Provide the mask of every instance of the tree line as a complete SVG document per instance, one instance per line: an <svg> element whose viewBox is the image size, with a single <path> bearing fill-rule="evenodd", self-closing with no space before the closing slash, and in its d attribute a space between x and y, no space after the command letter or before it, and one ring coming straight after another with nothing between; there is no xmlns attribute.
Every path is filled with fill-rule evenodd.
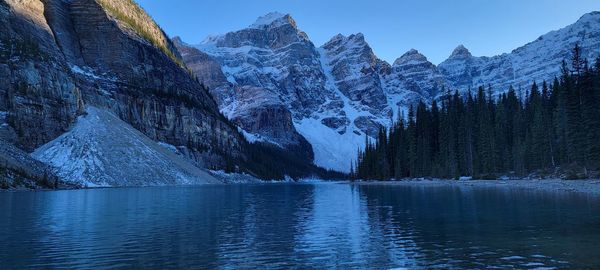
<svg viewBox="0 0 600 270"><path fill-rule="evenodd" d="M502 175L523 176L533 174L540 176L562 176L566 178L583 178L594 177L600 167L600 56L591 67L587 60L582 58L580 46L576 46L572 51L571 63L563 62L560 76L550 83L544 82L540 85L534 82L523 98L519 98L513 87L499 96L492 96L492 88L479 87L475 95L470 92L462 96L456 92L428 106L421 102L415 108L411 107L407 117L401 116L388 131L381 127L376 139L372 141L366 138L364 150L359 150L357 160L352 162L351 177L361 179L375 179L380 180L422 177L455 178L466 176L482 179L494 179Z"/></svg>

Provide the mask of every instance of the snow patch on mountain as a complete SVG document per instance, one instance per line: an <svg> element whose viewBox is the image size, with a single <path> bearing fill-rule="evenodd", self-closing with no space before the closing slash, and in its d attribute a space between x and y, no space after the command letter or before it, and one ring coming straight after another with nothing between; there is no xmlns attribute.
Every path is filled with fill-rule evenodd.
<svg viewBox="0 0 600 270"><path fill-rule="evenodd" d="M295 123L296 128L303 137L312 145L315 158L314 163L323 168L344 172L349 172L351 163L357 155L359 149L363 149L365 141L364 135L362 136L352 132L339 133L335 130L322 124L320 119L307 118Z"/></svg>
<svg viewBox="0 0 600 270"><path fill-rule="evenodd" d="M252 133L245 130L239 127L238 126L238 131L243 135L248 142L253 143L261 142L266 143L272 144L281 148L285 148L281 144L275 141L270 138L263 136L260 134Z"/></svg>
<svg viewBox="0 0 600 270"><path fill-rule="evenodd" d="M335 93L335 98L342 101L342 112L334 113L328 111L318 114L313 117L303 119L299 121L295 121L295 126L301 135L303 135L312 146L315 157L314 162L317 165L324 168L344 172L349 172L352 158L356 156L359 149L364 149L364 136L360 129L354 124L354 120L361 116L375 118L377 118L367 111L356 109L357 105L342 93L335 84L335 80L332 75L332 68L328 65L332 60L328 58L326 50L320 47L318 50L320 57L319 61L326 77L326 88ZM323 120L332 117L339 117L340 115L349 122L342 126L342 130L337 130L323 124Z"/></svg>
<svg viewBox="0 0 600 270"><path fill-rule="evenodd" d="M165 143L160 144L147 137L109 112L95 107L87 107L85 116L80 116L72 129L59 137L34 151L33 156L37 159L55 168L59 176L66 181L89 187L127 186L185 185L211 183L218 183L219 181L203 170L195 166L174 152L175 146L165 147Z"/></svg>

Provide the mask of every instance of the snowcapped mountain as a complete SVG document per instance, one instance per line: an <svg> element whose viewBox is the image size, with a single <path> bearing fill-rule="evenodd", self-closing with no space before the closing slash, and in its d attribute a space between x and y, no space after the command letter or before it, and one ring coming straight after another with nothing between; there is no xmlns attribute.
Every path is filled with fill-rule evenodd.
<svg viewBox="0 0 600 270"><path fill-rule="evenodd" d="M495 94L506 92L511 85L523 95L534 81L552 80L560 71L561 61L571 59L571 51L578 43L582 50L582 55L592 63L600 54L600 12L593 12L584 15L575 23L559 30L553 31L541 36L534 41L516 49L509 53L491 57L474 57L463 45L457 47L448 59L439 65L439 69L450 82L451 88L463 91L490 84Z"/></svg>
<svg viewBox="0 0 600 270"><path fill-rule="evenodd" d="M348 38L339 36L337 41L333 40L322 48L317 48L298 27L289 14L271 13L260 18L247 28L220 36L209 37L199 45L191 46L176 42L183 54L184 61L199 75L206 65L198 65L187 51L198 49L220 63L222 71L230 86L210 90L217 97L221 111L240 126L250 138L261 138L287 148L308 139L306 154L314 155L315 163L326 168L347 171L351 165L347 157L353 156L364 141L364 133L374 135L379 127L391 118L388 102L381 86L380 72L390 69L388 65L376 58L360 34ZM273 132L284 127L303 136L289 137L286 132ZM209 79L206 84L224 85ZM260 121L266 114L271 121ZM259 125L251 123L265 122ZM291 118L284 117L289 113ZM264 111L274 112L269 114Z"/></svg>
<svg viewBox="0 0 600 270"><path fill-rule="evenodd" d="M271 98L270 88L260 87L252 85L239 85L231 83L221 68L221 64L213 57L193 47L186 44L178 38L174 38L174 43L186 60L188 67L195 71L199 80L205 84L217 102L222 113L236 124L245 135L247 140L252 142L263 141L294 150L304 158L313 159L312 149L306 140L296 131L292 122L292 115L282 100Z"/></svg>
<svg viewBox="0 0 600 270"><path fill-rule="evenodd" d="M406 114L407 109L421 101L426 103L430 103L435 98L442 93L448 82L433 63L429 62L427 58L415 49L411 49L393 62L392 71L384 76L385 86L387 96L392 100L392 108L402 108Z"/></svg>
<svg viewBox="0 0 600 270"><path fill-rule="evenodd" d="M21 171L37 186L47 186L47 166L27 157L27 153L37 149L36 157L59 168L59 175L92 185L136 185L182 183L196 183L200 174L196 167L225 168L254 173L281 177L301 161L312 161L321 167L349 172L351 160L367 138L375 136L381 127L388 127L398 117L420 101L428 104L454 90L463 92L483 84L491 86L495 95L507 90L511 84L523 94L533 81L550 80L558 73L561 60L570 58L570 49L579 44L585 57L591 60L600 55L600 12L588 13L571 26L549 33L509 53L491 57L475 57L463 46L457 47L448 59L437 66L416 50L409 50L390 65L377 57L362 34L337 35L320 47L315 46L289 14L269 13L244 29L206 38L201 44L190 45L177 38L171 41L155 22L132 0L1 0L0 8L0 77L5 83L0 86L0 138L7 148L3 158L11 162L0 164L12 176ZM116 149L129 149L123 156L134 160L140 155L157 157L151 161L138 159L137 168L129 168L135 175L118 173L111 161L124 161L106 149L112 148L108 138L116 134L126 139ZM250 145L246 141L271 144L284 149L280 156L268 154L273 148L262 144ZM149 179L140 168L150 171L160 167L161 180ZM157 146L157 142L175 146L180 155L172 155ZM282 166L272 167L271 157L280 161ZM97 135L89 126L99 127ZM22 160L21 164L13 165L13 160ZM197 77L190 76L189 67ZM35 166L34 171L22 169Z"/></svg>
<svg viewBox="0 0 600 270"><path fill-rule="evenodd" d="M600 54L600 12L593 12L584 16L574 24L563 29L551 32L510 53L491 57L475 57L463 46L458 46L447 60L437 66L416 50L407 51L391 65L376 56L362 34L337 35L320 47L316 47L289 14L270 13L262 17L245 29L207 38L199 45L189 45L175 41L186 63L208 86L213 85L211 92L217 99L222 112L237 123L249 137L269 141L284 147L299 138L272 131L291 123L287 128L302 135L312 146L315 164L323 167L347 172L350 168L349 160L364 143L366 135L373 137L381 126L389 127L393 120L419 102L428 104L456 90L464 93L470 89L489 84L496 94L507 91L510 85L525 91L533 81L550 80L558 73L561 60L570 58L570 50L579 42L586 57L592 59ZM254 125L265 111L277 107L270 116L266 124ZM215 62L221 65L221 74L206 79L202 73L219 74ZM196 49L195 56L184 52ZM198 61L200 53L205 60Z"/></svg>
<svg viewBox="0 0 600 270"><path fill-rule="evenodd" d="M359 33L355 35L351 35L347 37L340 34L334 37L320 48L322 64L326 66L325 70L330 71L333 82L342 95L346 97L352 102L355 107L361 107L373 114L385 116L385 112L381 112L386 108L386 97L380 76L382 70L389 69L389 65L377 58L370 47L365 40L363 35Z"/></svg>
<svg viewBox="0 0 600 270"><path fill-rule="evenodd" d="M272 13L260 18L248 28L220 36L209 37L201 44L196 47L217 59L222 65L222 69L229 82L239 86L250 86L262 88L268 90L276 90L281 100L291 108L293 114L307 116L318 109L321 102L328 95L322 91L325 82L323 73L320 68L319 56L314 46L305 33L297 29L295 21L288 15ZM301 81L294 80L302 77Z"/></svg>
<svg viewBox="0 0 600 270"><path fill-rule="evenodd" d="M290 129L302 135L298 140L306 139L312 148L315 164L330 169L350 171L350 160L364 144L365 136L374 137L381 126L389 126L401 107L404 110L417 102L428 100L437 89L439 73L433 64L415 59L409 62L410 54L398 60L397 65L392 66L376 57L362 34L346 36L339 34L321 47L316 47L304 32L298 29L295 21L288 14L270 13L260 18L247 28L220 36L209 37L200 44L192 46L175 39L175 43L189 67L211 88L211 92L216 98L222 112L240 126L250 138L257 138L274 143L286 148L294 143L281 143L289 140L290 136L271 131L281 129L282 123L288 123L287 118L279 119L275 116L291 114ZM249 125L259 122L264 111L274 107L279 109L266 125ZM205 78L208 69L213 70L215 61L221 64L222 75ZM202 54L209 57L198 57Z"/></svg>

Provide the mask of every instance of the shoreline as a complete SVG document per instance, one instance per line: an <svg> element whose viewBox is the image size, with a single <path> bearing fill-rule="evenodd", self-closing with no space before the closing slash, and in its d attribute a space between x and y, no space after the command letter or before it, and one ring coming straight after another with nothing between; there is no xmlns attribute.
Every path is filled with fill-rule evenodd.
<svg viewBox="0 0 600 270"><path fill-rule="evenodd" d="M433 179L409 179L385 181L378 180L374 181L331 181L327 180L291 182L263 181L257 180L251 181L247 178L241 176L241 179L231 179L215 185L257 184L268 183L278 184L293 183L332 183L369 186L367 185L400 186L423 187L457 187L480 188L493 188L524 189L551 192L555 192L574 193L600 196L600 179L573 180L551 179L538 179L534 180L530 179L504 180L455 180ZM81 190L125 188L177 187L186 187L186 185L176 185L168 186L134 186L112 187L87 187L75 188L71 187L54 189L28 189L24 188L8 189L0 189L0 193L7 192L33 192L56 191ZM205 186L205 184L201 185L188 185L194 187Z"/></svg>
<svg viewBox="0 0 600 270"><path fill-rule="evenodd" d="M386 181L357 181L351 183L358 185L380 185L403 186L417 186L440 187L447 187L451 186L458 187L480 187L511 188L535 190L555 192L562 192L586 194L600 196L600 179L578 180L547 179L537 180L523 179L525 180L442 180L440 179L428 180L406 179L408 180Z"/></svg>

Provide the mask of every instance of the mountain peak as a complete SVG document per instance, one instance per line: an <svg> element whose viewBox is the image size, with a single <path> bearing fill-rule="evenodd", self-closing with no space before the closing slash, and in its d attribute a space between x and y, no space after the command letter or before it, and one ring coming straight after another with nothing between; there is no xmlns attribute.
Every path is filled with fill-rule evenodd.
<svg viewBox="0 0 600 270"><path fill-rule="evenodd" d="M327 43L341 40L345 40L346 38L346 36L340 33L338 33L338 34L332 37Z"/></svg>
<svg viewBox="0 0 600 270"><path fill-rule="evenodd" d="M285 14L278 12L271 12L258 18L250 27L251 28L263 29L269 27L276 27L281 26L287 24L291 24L295 28L297 23L293 19L289 14Z"/></svg>
<svg viewBox="0 0 600 270"><path fill-rule="evenodd" d="M425 56L415 49L411 49L400 57L394 62L394 65L401 65L406 64L412 62L427 62L428 60Z"/></svg>
<svg viewBox="0 0 600 270"><path fill-rule="evenodd" d="M363 33L359 32L355 34L353 34L349 37L352 37L358 39L363 39L364 41L364 37Z"/></svg>
<svg viewBox="0 0 600 270"><path fill-rule="evenodd" d="M343 46L362 47L367 47L371 48L369 46L365 40L364 35L361 33L355 33L357 34L352 34L348 36L346 36L342 34L338 34L334 36L327 42L323 45L323 47L328 48L332 46L338 46L343 43L345 45Z"/></svg>
<svg viewBox="0 0 600 270"><path fill-rule="evenodd" d="M594 22L600 22L600 11L594 11L583 15L577 22L577 23Z"/></svg>
<svg viewBox="0 0 600 270"><path fill-rule="evenodd" d="M184 44L188 45L184 42L183 42L182 38L180 36L176 36L172 38L172 41L176 44Z"/></svg>
<svg viewBox="0 0 600 270"><path fill-rule="evenodd" d="M348 39L353 40L355 43L360 44L366 44L366 42L363 34L359 32L360 33L353 34L348 37Z"/></svg>
<svg viewBox="0 0 600 270"><path fill-rule="evenodd" d="M364 36L363 34L359 32L359 33L348 35L350 36L346 36L340 33L332 37L327 43L340 42L338 41L347 40L351 40L359 42L365 42Z"/></svg>
<svg viewBox="0 0 600 270"><path fill-rule="evenodd" d="M472 56L469 50L461 44L455 48L450 57L451 58L465 58L470 57Z"/></svg>

